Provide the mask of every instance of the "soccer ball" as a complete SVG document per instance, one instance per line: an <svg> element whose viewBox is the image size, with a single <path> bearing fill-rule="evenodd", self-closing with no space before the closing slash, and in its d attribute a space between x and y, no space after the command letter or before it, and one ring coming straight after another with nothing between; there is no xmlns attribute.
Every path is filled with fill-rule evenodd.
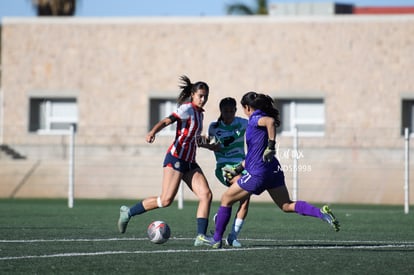
<svg viewBox="0 0 414 275"><path fill-rule="evenodd" d="M171 233L170 228L167 223L166 223L162 221L154 221L148 226L147 233L148 237L150 241L156 244L161 244L166 242L169 238Z"/></svg>

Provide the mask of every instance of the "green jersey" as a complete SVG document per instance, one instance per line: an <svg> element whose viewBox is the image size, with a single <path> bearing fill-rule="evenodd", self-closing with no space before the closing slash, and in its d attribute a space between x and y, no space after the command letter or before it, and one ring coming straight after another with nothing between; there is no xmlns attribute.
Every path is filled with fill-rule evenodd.
<svg viewBox="0 0 414 275"><path fill-rule="evenodd" d="M223 166L226 164L231 164L240 163L245 157L245 151L244 149L245 145L244 138L248 120L240 117L235 117L232 123L229 125L224 124L222 121L216 122L211 123L208 130L209 136L214 136L220 143L221 147L219 151L214 151L215 155L217 166Z"/></svg>

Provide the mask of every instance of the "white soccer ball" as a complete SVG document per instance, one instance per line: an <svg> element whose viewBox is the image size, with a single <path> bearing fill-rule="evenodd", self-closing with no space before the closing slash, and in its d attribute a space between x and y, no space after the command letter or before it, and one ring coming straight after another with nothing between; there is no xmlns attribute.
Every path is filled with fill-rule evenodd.
<svg viewBox="0 0 414 275"><path fill-rule="evenodd" d="M150 241L156 244L161 244L166 242L169 238L171 233L170 228L167 223L166 223L162 221L154 221L148 226L147 233L148 237Z"/></svg>

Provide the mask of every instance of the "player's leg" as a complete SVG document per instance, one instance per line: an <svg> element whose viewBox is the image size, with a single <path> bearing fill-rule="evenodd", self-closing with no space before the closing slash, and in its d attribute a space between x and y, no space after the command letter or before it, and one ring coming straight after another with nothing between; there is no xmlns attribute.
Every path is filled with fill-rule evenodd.
<svg viewBox="0 0 414 275"><path fill-rule="evenodd" d="M295 212L301 215L308 216L312 216L316 217L321 218L320 209L306 202L302 201L293 202L290 198L286 185L283 185L278 187L267 190L272 199L282 211L289 213L291 212Z"/></svg>
<svg viewBox="0 0 414 275"><path fill-rule="evenodd" d="M238 240L238 236L243 226L246 217L248 212L248 208L250 200L250 197L240 201L238 210L237 210L235 219L234 220L231 231L226 240L226 243L231 246L237 247L241 247L242 246L240 242Z"/></svg>
<svg viewBox="0 0 414 275"><path fill-rule="evenodd" d="M231 230L231 234L230 232L226 239L226 244L231 246L238 247L242 247L241 243L237 239L238 235L244 223L244 220L247 214L249 199L240 202L239 207L236 213L236 217L235 218ZM224 186L228 187L233 184L238 182L237 181L241 176L237 176L230 180L230 181L224 177L222 169L225 165L221 163L216 165L215 173L216 177ZM226 164L229 166L236 166L239 164ZM217 214L214 214L214 220L216 223Z"/></svg>
<svg viewBox="0 0 414 275"><path fill-rule="evenodd" d="M249 198L240 201L239 203L239 207L236 213L236 216L234 220L231 228L231 232L229 234L226 239L226 244L231 246L238 247L242 247L241 243L237 239L242 227L244 223L244 221L247 215L249 202L251 197L247 197ZM237 184L237 182L241 177L241 175L235 177L229 181L225 179L224 179L223 174L220 166L220 172L222 173L218 174L223 178L223 180L218 179L224 184L227 186L235 184ZM239 164L234 164L231 166L235 167ZM218 173L216 170L216 177ZM225 180L225 183L222 182ZM242 174L246 174L245 172Z"/></svg>
<svg viewBox="0 0 414 275"><path fill-rule="evenodd" d="M223 194L221 200L221 205L218 210L217 214L215 230L213 241L216 243L221 242L224 232L229 221L231 216L232 206L235 202L247 199L250 195L250 193L243 189L237 184L232 184ZM216 244L213 244L213 248L214 246Z"/></svg>
<svg viewBox="0 0 414 275"><path fill-rule="evenodd" d="M199 167L194 169L193 169L183 175L183 180L197 197L199 201L196 215L197 221L197 236L194 245L196 246L203 245L203 238L206 234L208 226L208 220L212 198L212 193L208 184L207 180L202 171Z"/></svg>
<svg viewBox="0 0 414 275"><path fill-rule="evenodd" d="M295 202L291 201L286 185L283 185L278 187L272 188L267 190L272 199L275 203L282 211L287 212L295 212Z"/></svg>
<svg viewBox="0 0 414 275"><path fill-rule="evenodd" d="M250 200L250 197L247 197L247 198L240 201L240 203L236 216L238 219L242 219L243 220L247 217Z"/></svg>
<svg viewBox="0 0 414 275"><path fill-rule="evenodd" d="M200 168L198 168L188 172L184 175L183 180L197 197L199 201L197 211L197 215L196 213L197 218L203 218L208 220L212 198L212 193L205 176ZM206 228L203 234L205 234L207 228Z"/></svg>
<svg viewBox="0 0 414 275"><path fill-rule="evenodd" d="M130 208L126 206L122 206L120 210L120 216L118 222L118 228L121 233L125 233L127 225L131 217L142 214L146 212L157 208L168 207L172 202L178 190L181 180L183 173L167 166L163 168L162 191L160 196L154 196L146 198L136 204Z"/></svg>
<svg viewBox="0 0 414 275"><path fill-rule="evenodd" d="M315 206L305 201L297 201L295 202L291 201L286 185L283 185L275 188L267 189L272 199L278 206L282 210L287 213L294 212L300 215L306 216L310 216L314 217L319 218L327 222L333 227L335 231L339 231L339 223L327 205L323 206L322 208L318 208Z"/></svg>
<svg viewBox="0 0 414 275"><path fill-rule="evenodd" d="M146 211L152 210L157 208L161 208L170 206L174 199L178 191L179 186L182 178L183 177L183 173L168 166L163 168L163 173L162 188L161 195L157 197L155 196L144 199L142 203L145 210ZM130 211L134 214L136 213Z"/></svg>

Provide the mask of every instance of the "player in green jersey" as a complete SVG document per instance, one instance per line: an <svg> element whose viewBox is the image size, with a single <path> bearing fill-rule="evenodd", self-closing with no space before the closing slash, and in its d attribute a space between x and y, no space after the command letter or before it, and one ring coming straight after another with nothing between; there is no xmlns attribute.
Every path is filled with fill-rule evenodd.
<svg viewBox="0 0 414 275"><path fill-rule="evenodd" d="M216 160L216 167L215 174L221 183L228 187L235 182L241 175L229 181L223 173L222 168L227 166L236 167L245 159L245 142L244 138L248 120L240 117L236 117L237 106L236 99L229 97L221 99L219 106L220 110L220 115L217 121L211 123L208 130L209 142L201 144L201 147L208 148L214 152ZM249 198L240 202L232 228L231 232L226 239L227 244L234 247L241 247L241 245L237 238L248 212Z"/></svg>

